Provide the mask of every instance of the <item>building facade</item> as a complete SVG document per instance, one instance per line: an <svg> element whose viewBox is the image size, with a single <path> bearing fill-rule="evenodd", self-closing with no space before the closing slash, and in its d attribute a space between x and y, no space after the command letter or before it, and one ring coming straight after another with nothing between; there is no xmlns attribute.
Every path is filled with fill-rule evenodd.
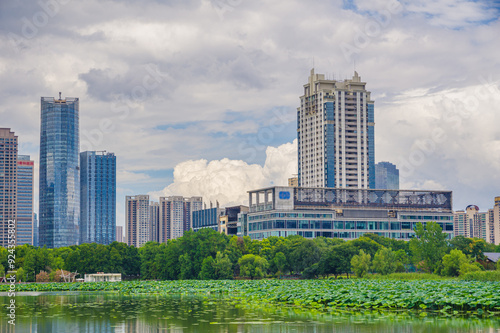
<svg viewBox="0 0 500 333"><path fill-rule="evenodd" d="M18 155L17 185L17 245L21 245L25 244L34 245L34 184L34 161L32 161L28 155Z"/></svg>
<svg viewBox="0 0 500 333"><path fill-rule="evenodd" d="M486 227L486 241L496 245L500 245L500 197L495 197L494 203L494 207L488 210L488 219Z"/></svg>
<svg viewBox="0 0 500 333"><path fill-rule="evenodd" d="M394 189L399 190L399 169L393 164L389 162L380 162L375 165L375 189Z"/></svg>
<svg viewBox="0 0 500 333"><path fill-rule="evenodd" d="M81 220L80 227L80 243L95 243L107 245L110 244L116 240L116 156L112 153L89 151L80 153L80 216Z"/></svg>
<svg viewBox="0 0 500 333"><path fill-rule="evenodd" d="M0 128L0 246L6 247L10 244L15 245L15 234L11 233L14 237L9 237L9 229L14 230L17 219L17 194L18 152L18 138L10 128Z"/></svg>
<svg viewBox="0 0 500 333"><path fill-rule="evenodd" d="M386 237L404 240L410 240L414 235L414 229L417 223L437 222L449 238L453 238L453 226L452 193L447 191L421 191L313 188L272 187L249 192L250 211L247 215L247 226L242 226L240 221L240 232L244 235L245 231L253 239L261 239L273 236L281 236L300 235L307 238L312 238L321 236L331 238L340 238L348 240L359 238L366 233L373 233ZM244 214L240 214L240 219L245 219Z"/></svg>
<svg viewBox="0 0 500 333"><path fill-rule="evenodd" d="M79 158L79 98L70 98L62 99L60 95L58 99L46 97L41 97L41 116L39 198L39 235L40 247L45 245L49 248L54 248L78 244L79 240L80 208L80 181Z"/></svg>
<svg viewBox="0 0 500 333"><path fill-rule="evenodd" d="M218 207L213 207L211 208L207 208L196 211L193 212L192 223L192 228L195 232L205 228L209 228L219 232L220 217L222 216L222 210Z"/></svg>
<svg viewBox="0 0 500 333"><path fill-rule="evenodd" d="M135 196L126 196L126 219L125 223L126 243L130 246L140 247L150 240L150 220L149 195L139 195Z"/></svg>
<svg viewBox="0 0 500 333"><path fill-rule="evenodd" d="M116 241L120 243L124 243L123 228L122 226L116 226Z"/></svg>
<svg viewBox="0 0 500 333"><path fill-rule="evenodd" d="M150 206L150 227L151 233L150 238L152 241L159 242L160 218L160 206L158 202L155 202L151 201Z"/></svg>
<svg viewBox="0 0 500 333"><path fill-rule="evenodd" d="M304 93L300 98L301 103L297 111L298 151L298 187L360 188L364 189L375 188L374 115L374 103L370 97L370 92L366 90L366 83L362 82L356 71L350 80L339 81L326 79L324 74L315 74L313 69L309 78L308 83L304 85Z"/></svg>
<svg viewBox="0 0 500 333"><path fill-rule="evenodd" d="M169 197L160 197L159 238L159 242L165 243L170 239L175 239L183 236L184 232L191 229L193 211L194 212L202 209L202 197L193 197L187 198L180 196L171 196Z"/></svg>

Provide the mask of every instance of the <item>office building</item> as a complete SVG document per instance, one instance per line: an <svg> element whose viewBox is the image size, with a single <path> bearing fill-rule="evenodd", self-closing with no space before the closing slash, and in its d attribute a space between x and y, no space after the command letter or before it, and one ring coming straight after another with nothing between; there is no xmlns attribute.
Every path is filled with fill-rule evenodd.
<svg viewBox="0 0 500 333"><path fill-rule="evenodd" d="M495 197L493 209L488 209L488 220L486 226L486 242L488 242L496 245L500 245L500 197Z"/></svg>
<svg viewBox="0 0 500 333"><path fill-rule="evenodd" d="M126 219L125 223L126 243L130 246L140 247L150 240L150 220L149 195L139 195L135 196L126 196Z"/></svg>
<svg viewBox="0 0 500 333"><path fill-rule="evenodd" d="M123 243L124 241L123 231L123 227L121 226L116 226L116 241L120 243Z"/></svg>
<svg viewBox="0 0 500 333"><path fill-rule="evenodd" d="M38 216L35 212L34 216L33 233L34 234L33 239L33 246L38 247L39 245L39 231L38 220Z"/></svg>
<svg viewBox="0 0 500 333"><path fill-rule="evenodd" d="M40 246L46 246L50 248L54 248L78 244L79 238L80 204L79 138L79 98L70 98L62 99L59 93L59 99L41 97L41 117L39 183L39 236Z"/></svg>
<svg viewBox="0 0 500 333"><path fill-rule="evenodd" d="M160 226L160 204L157 202L152 202L151 200L150 207L150 227L151 233L150 238L152 241L159 242Z"/></svg>
<svg viewBox="0 0 500 333"><path fill-rule="evenodd" d="M437 222L449 238L453 238L452 192L444 191L384 190L360 189L302 188L280 187L271 187L249 192L250 209L247 218L247 226L240 226L240 235L246 229L249 236L253 239L261 239L273 236L283 236L298 235L308 238L312 238L321 236L329 238L333 237L349 240L358 238L367 233L373 233L386 237L403 240L408 240L414 236L414 228L418 222L426 223L430 221ZM239 214L242 219L244 214Z"/></svg>
<svg viewBox="0 0 500 333"><path fill-rule="evenodd" d="M34 206L33 208L34 201L34 161L32 161L28 155L18 155L17 185L17 245L21 245L25 244L34 245Z"/></svg>
<svg viewBox="0 0 500 333"><path fill-rule="evenodd" d="M465 211L456 211L454 214L454 235L456 236L460 235L469 238L477 238L486 239L486 225L489 218L489 212L479 212L479 207L475 205L470 205L466 207Z"/></svg>
<svg viewBox="0 0 500 333"><path fill-rule="evenodd" d="M298 187L341 188L359 188L364 189L375 188L374 137L374 103L370 97L370 92L366 90L366 83L362 82L356 71L352 78L341 81L325 79L325 74L315 74L313 69L307 83L304 86L304 93L300 98L300 106L297 110L298 154Z"/></svg>
<svg viewBox="0 0 500 333"><path fill-rule="evenodd" d="M391 163L387 162L380 162L375 165L375 189L399 189L399 171L395 165Z"/></svg>
<svg viewBox="0 0 500 333"><path fill-rule="evenodd" d="M227 235L237 235L238 225L238 215L241 213L248 213L249 210L247 206L243 206L239 206L227 207L222 209L221 215L219 219L220 223L219 224L219 231Z"/></svg>
<svg viewBox="0 0 500 333"><path fill-rule="evenodd" d="M95 243L107 245L110 244L116 240L116 156L112 153L107 153L104 151L88 151L80 153L80 243Z"/></svg>
<svg viewBox="0 0 500 333"><path fill-rule="evenodd" d="M17 199L18 147L18 138L10 128L0 128L0 246L5 247L13 243L9 242L9 223L11 230L15 230L15 224L17 219L16 215L17 209ZM15 240L15 233L13 238L12 236L10 240Z"/></svg>
<svg viewBox="0 0 500 333"><path fill-rule="evenodd" d="M192 230L197 231L205 228L209 228L219 232L220 217L221 218L223 212L224 211L217 206L217 207L206 208L193 212L192 217Z"/></svg>
<svg viewBox="0 0 500 333"><path fill-rule="evenodd" d="M191 229L192 213L202 209L202 197L197 197L185 198L181 196L172 196L170 197L160 197L159 238L159 242L165 243L170 239L175 239L183 236L184 232Z"/></svg>

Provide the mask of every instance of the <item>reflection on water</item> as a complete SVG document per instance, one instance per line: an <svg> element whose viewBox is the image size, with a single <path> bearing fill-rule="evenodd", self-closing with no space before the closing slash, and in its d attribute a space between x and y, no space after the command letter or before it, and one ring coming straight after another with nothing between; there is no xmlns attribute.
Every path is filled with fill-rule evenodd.
<svg viewBox="0 0 500 333"><path fill-rule="evenodd" d="M373 313L355 314L320 314L300 312L291 308L246 309L236 306L230 302L218 299L204 299L200 297L160 296L129 296L91 292L93 293L43 293L36 296L16 295L16 331L9 325L6 307L10 299L5 296L0 296L1 311L0 332L81 332L90 333L167 332L171 333L184 332L257 332L261 333L282 332L412 332L500 332L496 327L500 327L500 319L454 318L430 317Z"/></svg>

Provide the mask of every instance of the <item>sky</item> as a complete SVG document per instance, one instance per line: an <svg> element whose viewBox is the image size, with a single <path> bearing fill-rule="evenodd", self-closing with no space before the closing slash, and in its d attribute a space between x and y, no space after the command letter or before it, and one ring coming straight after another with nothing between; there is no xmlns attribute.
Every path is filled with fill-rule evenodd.
<svg viewBox="0 0 500 333"><path fill-rule="evenodd" d="M475 203L483 211L493 206L494 197L500 195L500 40L500 1L430 0L411 1L381 0L306 1L216 0L39 0L0 0L0 127L9 127L19 136L20 154L30 154L35 161L38 174L40 118L40 97L78 97L80 101L80 120L81 150L106 150L117 155L117 225L124 225L125 195L149 194L152 200L168 195L203 196L206 203L243 204L249 199L246 191L273 185L286 185L287 179L297 173L296 108L311 69L337 80L349 79L357 70L375 102L375 160L395 163L401 171L401 189L452 190L455 211Z"/></svg>

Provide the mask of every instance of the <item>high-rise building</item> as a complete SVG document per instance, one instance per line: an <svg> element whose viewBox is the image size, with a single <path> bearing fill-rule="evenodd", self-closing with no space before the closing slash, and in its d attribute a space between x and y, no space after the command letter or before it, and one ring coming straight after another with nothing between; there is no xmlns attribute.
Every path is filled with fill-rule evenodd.
<svg viewBox="0 0 500 333"><path fill-rule="evenodd" d="M80 243L95 243L107 245L110 244L116 240L116 156L112 153L89 151L80 153Z"/></svg>
<svg viewBox="0 0 500 333"><path fill-rule="evenodd" d="M139 195L135 196L126 196L126 219L125 223L126 243L130 246L140 247L150 240L150 220L149 195Z"/></svg>
<svg viewBox="0 0 500 333"><path fill-rule="evenodd" d="M15 234L11 233L14 237L9 238L9 224L12 231L15 230L17 206L17 174L18 168L17 164L18 156L18 137L8 128L0 128L0 246L7 247L9 244L16 245L12 242L16 239Z"/></svg>
<svg viewBox="0 0 500 333"><path fill-rule="evenodd" d="M124 242L123 231L123 226L116 226L116 241L122 243L120 242Z"/></svg>
<svg viewBox="0 0 500 333"><path fill-rule="evenodd" d="M488 219L486 227L486 241L496 245L500 245L500 197L495 197L494 205L493 209L488 209Z"/></svg>
<svg viewBox="0 0 500 333"><path fill-rule="evenodd" d="M38 247L39 245L39 233L38 220L38 216L35 212L34 216L33 231L34 236L33 237L33 246Z"/></svg>
<svg viewBox="0 0 500 333"><path fill-rule="evenodd" d="M78 244L79 238L80 206L80 181L79 158L79 98L62 99L59 93L59 100L52 97L41 97L40 170L39 185L39 235L40 247L45 245L49 248L54 248Z"/></svg>
<svg viewBox="0 0 500 333"><path fill-rule="evenodd" d="M389 162L380 162L375 165L375 189L399 189L399 169L393 164Z"/></svg>
<svg viewBox="0 0 500 333"><path fill-rule="evenodd" d="M191 229L191 225L192 215L194 211L202 210L202 197L197 197L185 198L181 196L172 196L170 197L160 197L159 236L159 242L165 243L170 239L175 239L183 236L184 232Z"/></svg>
<svg viewBox="0 0 500 333"><path fill-rule="evenodd" d="M300 97L301 103L297 111L298 147L298 175L300 187L357 188L367 189L375 188L374 117L374 103L370 97L370 92L365 89L366 83L362 82L356 71L350 80L339 81L326 79L324 74L315 74L313 69L309 78L308 83L304 85L304 94Z"/></svg>
<svg viewBox="0 0 500 333"><path fill-rule="evenodd" d="M30 156L26 155L18 155L17 185L17 245L27 244L32 245L34 244L34 212L33 208L34 200L34 161L30 160Z"/></svg>
<svg viewBox="0 0 500 333"><path fill-rule="evenodd" d="M150 229L151 231L150 240L157 242L159 242L159 233L160 227L159 229L160 221L160 203L151 201L150 206Z"/></svg>
<svg viewBox="0 0 500 333"><path fill-rule="evenodd" d="M454 212L454 235L457 236L459 235L470 238L479 238L487 240L487 226L489 218L489 212L479 212L479 207L475 205L470 205L466 207L465 211L458 211Z"/></svg>

